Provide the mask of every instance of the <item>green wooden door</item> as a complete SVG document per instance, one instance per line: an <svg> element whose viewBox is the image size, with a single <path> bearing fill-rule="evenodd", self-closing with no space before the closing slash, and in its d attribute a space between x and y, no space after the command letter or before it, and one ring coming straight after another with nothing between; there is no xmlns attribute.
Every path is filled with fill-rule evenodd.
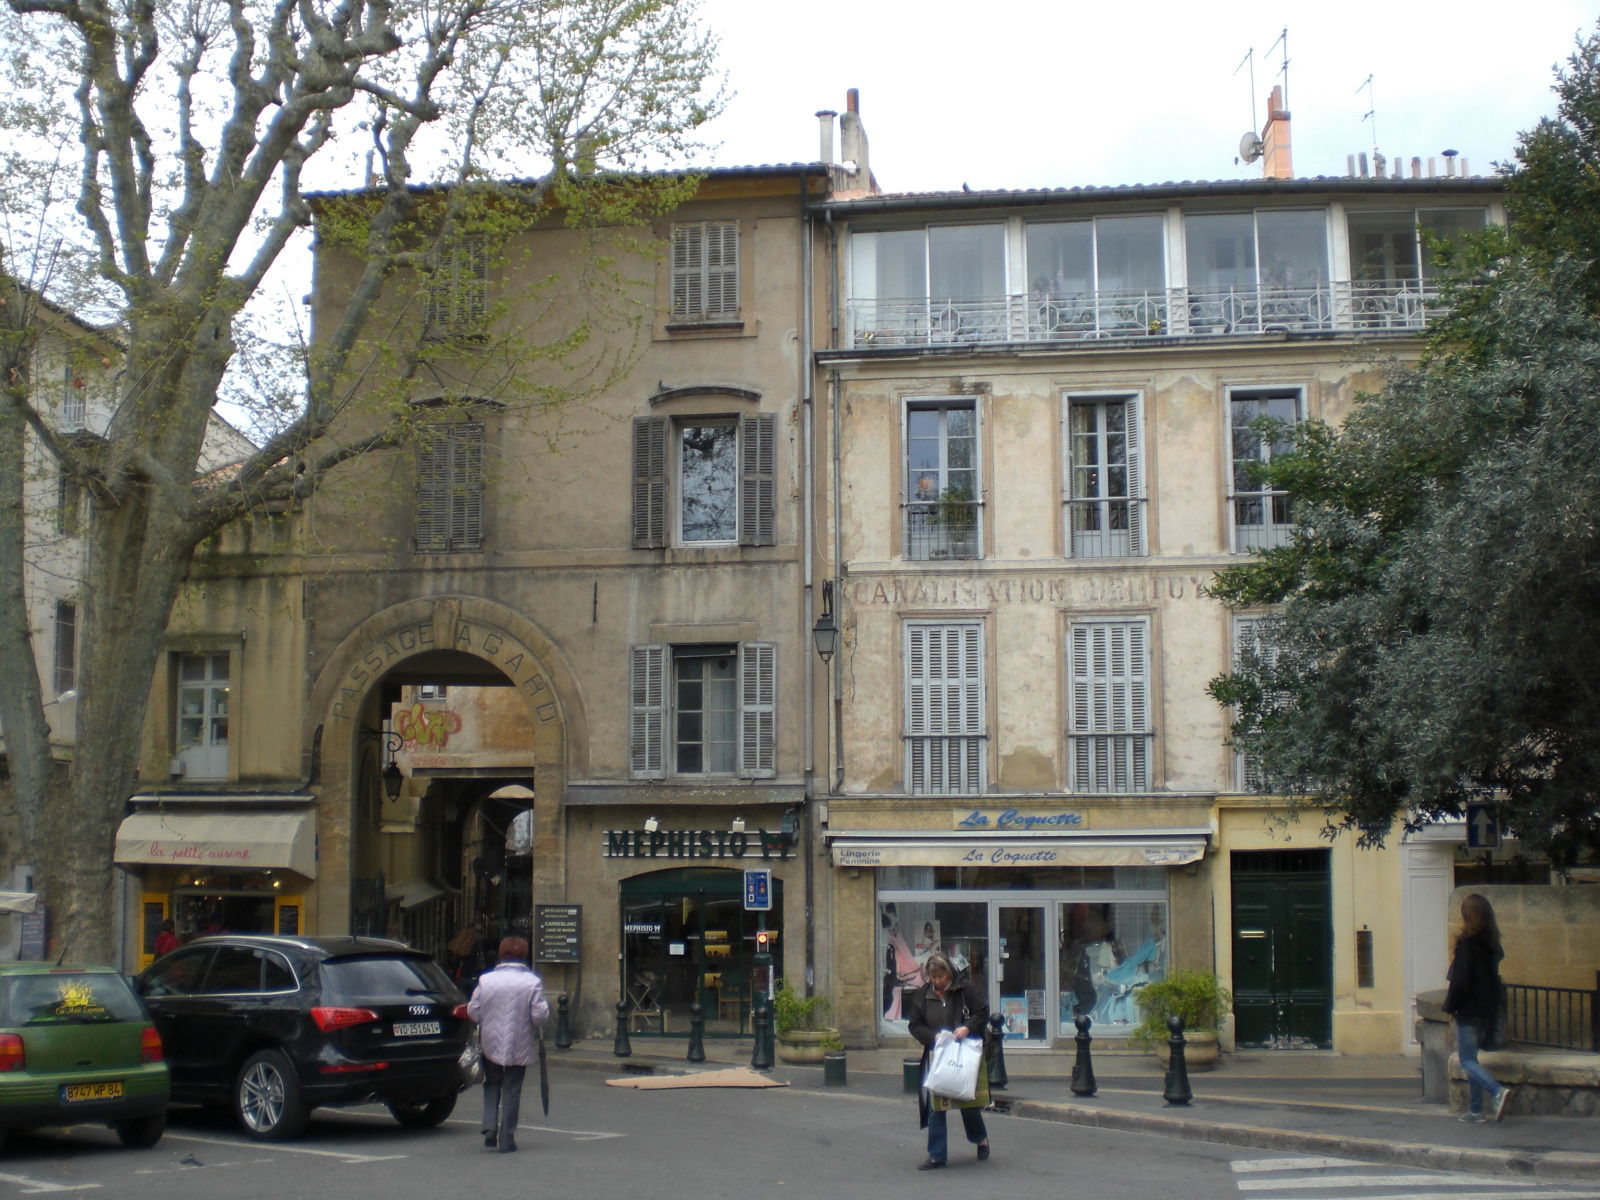
<svg viewBox="0 0 1600 1200"><path fill-rule="evenodd" d="M1332 980L1331 909L1327 851L1236 852L1232 856L1232 922L1236 1035L1238 1045L1277 1048L1331 1047Z"/></svg>

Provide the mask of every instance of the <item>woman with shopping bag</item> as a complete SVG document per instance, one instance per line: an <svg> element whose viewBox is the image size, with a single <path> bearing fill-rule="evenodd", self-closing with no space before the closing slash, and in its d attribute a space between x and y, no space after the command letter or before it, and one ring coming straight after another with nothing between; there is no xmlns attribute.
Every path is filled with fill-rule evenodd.
<svg viewBox="0 0 1600 1200"><path fill-rule="evenodd" d="M909 1033L924 1046L922 1062L924 1080L941 1033L952 1035L954 1040L966 1040L969 1035L981 1042L988 1015L987 1002L979 989L967 979L957 984L953 966L941 951L930 954L923 966L927 982L912 994L907 1009ZM948 1148L947 1111L953 1107L960 1111L967 1140L976 1146L978 1161L988 1160L990 1148L982 1111L990 1101L987 1071L979 1053L976 1085L971 1099L954 1099L941 1095L930 1095L927 1086L919 1090L919 1123L928 1130L928 1153L918 1170L930 1170L946 1167ZM946 1037L942 1049L952 1044L952 1037Z"/></svg>

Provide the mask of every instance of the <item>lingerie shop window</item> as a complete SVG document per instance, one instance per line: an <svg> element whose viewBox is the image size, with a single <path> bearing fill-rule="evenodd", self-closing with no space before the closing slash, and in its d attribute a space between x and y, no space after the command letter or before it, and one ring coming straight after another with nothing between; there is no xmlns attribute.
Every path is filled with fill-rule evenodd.
<svg viewBox="0 0 1600 1200"><path fill-rule="evenodd" d="M1163 979L1168 968L1167 903L1075 903L1060 905L1060 1022L1065 1029L1076 1015L1090 1015L1096 1035L1124 1033L1141 1021L1137 997L1142 986Z"/></svg>
<svg viewBox="0 0 1600 1200"><path fill-rule="evenodd" d="M907 1033L906 1008L911 994L926 982L925 963L934 950L943 950L959 976L966 974L981 988L985 988L988 951L986 903L938 903L934 900L886 902L879 904L882 972L881 1011L885 1027L896 1032Z"/></svg>

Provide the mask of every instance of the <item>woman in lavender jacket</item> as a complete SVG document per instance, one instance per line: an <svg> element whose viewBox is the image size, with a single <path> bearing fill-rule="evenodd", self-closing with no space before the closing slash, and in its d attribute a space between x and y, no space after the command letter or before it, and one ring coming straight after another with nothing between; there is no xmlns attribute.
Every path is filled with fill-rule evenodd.
<svg viewBox="0 0 1600 1200"><path fill-rule="evenodd" d="M479 1024L481 1048L484 1064L484 1112L482 1128L486 1146L504 1153L514 1152L524 1074L535 1055L535 1030L548 1019L549 1009L539 976L528 966L529 944L523 937L507 937L500 942L498 964L480 977L468 1005L468 1015Z"/></svg>

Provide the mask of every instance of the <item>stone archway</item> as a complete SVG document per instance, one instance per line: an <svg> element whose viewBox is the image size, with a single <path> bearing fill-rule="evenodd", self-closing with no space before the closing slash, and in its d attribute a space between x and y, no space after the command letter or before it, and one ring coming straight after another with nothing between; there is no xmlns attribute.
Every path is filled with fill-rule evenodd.
<svg viewBox="0 0 1600 1200"><path fill-rule="evenodd" d="M356 807L362 730L376 728L375 707L378 685L388 673L410 659L441 651L474 657L502 676L527 704L533 719L531 753L536 813L534 892L542 898L559 899L566 889L565 833L560 811L572 748L586 745L582 708L573 675L558 647L532 621L499 603L479 597L458 595L412 599L377 612L352 629L329 654L313 684L307 711L306 742L314 758L310 771L318 805L319 877L310 926L326 934L347 929L352 846L352 817Z"/></svg>

